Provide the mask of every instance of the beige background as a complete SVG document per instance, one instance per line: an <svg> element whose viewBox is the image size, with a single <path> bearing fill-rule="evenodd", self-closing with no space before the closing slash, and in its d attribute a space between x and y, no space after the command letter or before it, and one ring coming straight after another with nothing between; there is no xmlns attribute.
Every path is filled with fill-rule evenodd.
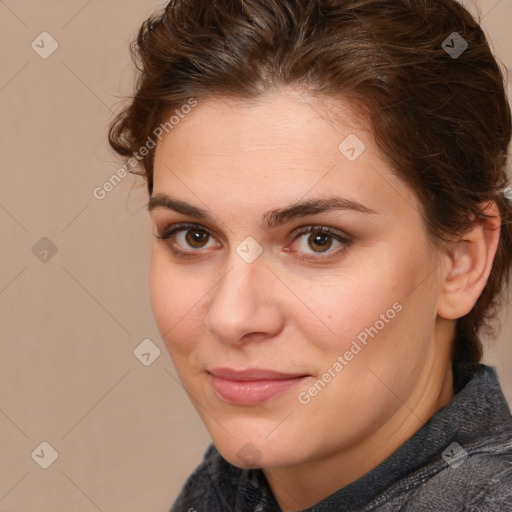
<svg viewBox="0 0 512 512"><path fill-rule="evenodd" d="M1 67L0 74L0 117L2 180L0 191L0 230L1 234L0 299L2 354L0 361L0 512L57 512L168 511L184 481L198 463L210 438L179 384L152 317L148 292L148 266L152 238L148 214L144 210L146 187L140 179L129 175L103 200L94 199L92 191L103 183L122 165L106 144L106 131L113 112L120 108L120 97L131 92L133 72L126 47L142 21L164 2L88 1L0 0ZM512 0L483 0L479 5L496 52L504 64L512 68L512 42L510 38ZM504 324L501 336L488 351L485 361L497 366L508 400L512 400L511 308L502 312ZM162 350L160 356L147 367L134 356L134 349L146 338ZM40 57L30 45L45 30L60 46L47 60ZM39 465L50 458L50 449L40 443L47 441L59 456L46 470ZM50 239L58 252L46 254L47 262L40 260L49 246L43 237Z"/></svg>

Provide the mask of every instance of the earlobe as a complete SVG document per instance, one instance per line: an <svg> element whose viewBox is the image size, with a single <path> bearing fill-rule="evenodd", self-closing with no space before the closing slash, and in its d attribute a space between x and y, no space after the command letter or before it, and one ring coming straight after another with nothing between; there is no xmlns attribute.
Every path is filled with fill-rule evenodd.
<svg viewBox="0 0 512 512"><path fill-rule="evenodd" d="M490 201L481 206L481 212L489 217L482 217L475 219L472 226L455 241L447 243L442 254L442 262L446 268L443 273L437 314L443 318L453 320L460 318L470 312L484 288L491 272L492 266L499 242L501 219L498 207L494 201Z"/></svg>

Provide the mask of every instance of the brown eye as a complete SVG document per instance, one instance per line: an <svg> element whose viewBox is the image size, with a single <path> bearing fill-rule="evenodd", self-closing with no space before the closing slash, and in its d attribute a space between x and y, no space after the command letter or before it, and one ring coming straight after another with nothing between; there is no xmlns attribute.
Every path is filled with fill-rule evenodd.
<svg viewBox="0 0 512 512"><path fill-rule="evenodd" d="M203 248L203 244L208 240L209 233L198 229L190 229L185 231L185 241L190 247L197 248Z"/></svg>
<svg viewBox="0 0 512 512"><path fill-rule="evenodd" d="M340 233L327 226L306 226L298 229L293 242L298 246L298 250L292 251L304 254L303 259L308 260L317 260L326 259L332 256L336 256L342 253L352 244L352 240ZM333 246L335 250L330 250Z"/></svg>
<svg viewBox="0 0 512 512"><path fill-rule="evenodd" d="M308 237L308 246L316 252L323 252L329 249L332 245L332 235L316 232Z"/></svg>
<svg viewBox="0 0 512 512"><path fill-rule="evenodd" d="M157 238L166 242L173 253L177 255L190 256L198 255L203 252L202 249L210 247L220 247L221 245L216 241L208 230L196 225L186 224L177 224L169 227L160 235L156 235ZM207 244L213 242L209 245Z"/></svg>

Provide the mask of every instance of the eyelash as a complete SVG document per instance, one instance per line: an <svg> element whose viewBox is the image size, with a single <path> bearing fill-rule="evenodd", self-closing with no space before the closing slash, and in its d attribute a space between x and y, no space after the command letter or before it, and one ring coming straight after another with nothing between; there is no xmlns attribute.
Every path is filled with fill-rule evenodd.
<svg viewBox="0 0 512 512"><path fill-rule="evenodd" d="M332 236L334 239L343 244L339 249L331 252L319 253L317 254L328 254L328 256L311 256L301 259L308 260L325 260L339 254L352 244L352 240L344 236L327 226L314 225L298 227L294 234L293 243L303 235L312 233ZM154 237L163 241L168 241L172 236L181 231L196 230L204 233L209 237L213 236L208 229L196 224L184 223L168 226L161 234L154 235ZM193 258L198 256L197 253L202 252L201 249L186 251L182 249L176 249L174 243L168 244L171 251L177 256L183 258Z"/></svg>

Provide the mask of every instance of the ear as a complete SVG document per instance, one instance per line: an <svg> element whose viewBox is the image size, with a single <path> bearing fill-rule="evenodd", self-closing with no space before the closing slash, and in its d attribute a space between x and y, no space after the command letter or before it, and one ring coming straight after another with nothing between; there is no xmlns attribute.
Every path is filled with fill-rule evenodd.
<svg viewBox="0 0 512 512"><path fill-rule="evenodd" d="M483 290L491 272L500 237L501 216L498 207L493 200L480 205L479 209L483 214L493 216L475 219L471 228L461 235L460 239L447 243L442 251L441 262L443 269L441 287L437 313L442 318L454 320L464 316L470 312Z"/></svg>

